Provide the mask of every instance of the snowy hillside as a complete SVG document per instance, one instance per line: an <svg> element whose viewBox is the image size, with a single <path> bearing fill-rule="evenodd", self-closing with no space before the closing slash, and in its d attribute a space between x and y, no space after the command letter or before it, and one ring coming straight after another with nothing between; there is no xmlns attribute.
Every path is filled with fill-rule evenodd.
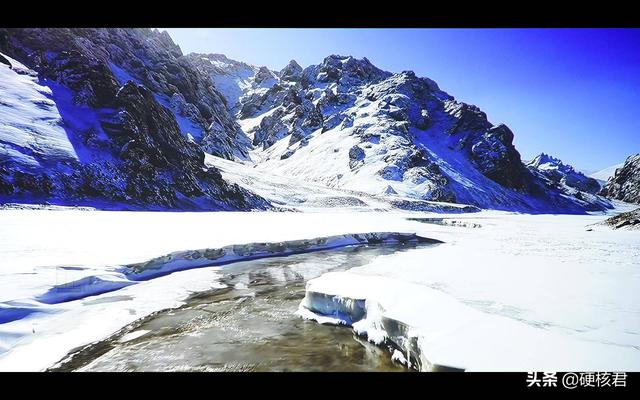
<svg viewBox="0 0 640 400"><path fill-rule="evenodd" d="M0 105L0 162L16 161L28 168L38 169L53 166L59 163L68 164L78 161L78 157L62 125L62 119L55 103L51 98L52 94L51 89L38 83L37 74L12 58L0 53L0 59L4 59L8 63L0 63L0 91L2 98Z"/></svg>
<svg viewBox="0 0 640 400"><path fill-rule="evenodd" d="M434 82L408 71L396 73L381 70L365 58L331 55L318 64L302 68L294 59L279 72L233 60L221 54L184 54L166 33L151 29L0 29L0 50L25 72L2 65L4 99L0 113L3 124L0 139L0 201L90 206L107 209L263 210L283 206L283 202L262 198L255 192L274 193L275 182L284 177L304 184L307 198L319 187L373 207L377 201L395 208L432 210L446 203L480 208L539 213L581 213L607 210L612 204L596 194L594 181L574 171L561 171L562 177L552 176L540 166L525 166L513 144L514 134L505 124L493 124L478 107L457 101ZM259 173L262 189L272 179L273 188L264 190L220 174L217 166L204 160L209 156L249 166Z"/></svg>
<svg viewBox="0 0 640 400"><path fill-rule="evenodd" d="M615 171L619 168L621 168L624 164L625 163L620 163L589 174L588 176L597 180L603 184L607 182L609 178L615 175Z"/></svg>
<svg viewBox="0 0 640 400"><path fill-rule="evenodd" d="M201 67L216 82L223 82L230 112L236 116L241 127L252 140L254 148L249 155L260 171L307 180L327 186L391 198L398 196L420 200L442 201L476 205L483 208L507 209L534 212L580 212L584 210L603 210L610 207L607 201L594 195L600 187L580 187L575 190L566 190L549 185L547 180L525 168L516 149L512 146L513 134L505 125L492 125L477 107L458 102L429 79L416 77L411 70L395 74L378 69L366 59L332 55L319 64L302 69L293 59L282 71L271 71L213 55L190 55L204 61Z"/></svg>
<svg viewBox="0 0 640 400"><path fill-rule="evenodd" d="M227 210L266 209L270 207L266 201L241 188L226 183L215 168L204 166L204 147L208 152L230 158L245 157L247 141L237 124L227 113L224 101L208 80L182 58L180 50L167 35L146 29L0 29L2 51L9 63L0 64L2 99L0 107L0 202L45 203L91 206L108 209L186 209Z"/></svg>
<svg viewBox="0 0 640 400"><path fill-rule="evenodd" d="M480 211L477 207L461 204L421 200L399 196L373 195L365 192L329 187L324 185L306 181L304 176L294 177L261 170L252 166L208 155L206 156L205 163L218 169L226 181L252 191L268 201L282 211L290 210L310 212L315 212L331 209L348 212L359 211L391 211L395 209L438 212L461 213Z"/></svg>
<svg viewBox="0 0 640 400"><path fill-rule="evenodd" d="M586 176L581 172L575 170L572 166L565 164L560 160L551 156L542 153L526 164L527 168L534 174L544 181L547 187L555 187L567 196L570 196L582 202L585 209L592 211L598 211L604 209L613 207L610 201L602 197L597 195L601 188L600 183L595 179Z"/></svg>

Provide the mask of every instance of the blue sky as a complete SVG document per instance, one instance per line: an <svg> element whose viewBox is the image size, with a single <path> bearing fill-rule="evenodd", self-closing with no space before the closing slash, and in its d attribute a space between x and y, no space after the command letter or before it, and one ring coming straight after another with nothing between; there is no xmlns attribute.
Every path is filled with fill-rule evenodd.
<svg viewBox="0 0 640 400"><path fill-rule="evenodd" d="M580 169L597 170L623 161L630 154L640 152L640 49L640 29L167 29L183 52L223 53L229 57L260 66L264 65L279 70L292 58L304 67L321 62L329 54L353 55L359 58L366 57L379 68L393 72L412 70L418 75L431 78L456 99L479 106L493 123L505 123L515 132L515 145L526 160L541 152L556 156Z"/></svg>

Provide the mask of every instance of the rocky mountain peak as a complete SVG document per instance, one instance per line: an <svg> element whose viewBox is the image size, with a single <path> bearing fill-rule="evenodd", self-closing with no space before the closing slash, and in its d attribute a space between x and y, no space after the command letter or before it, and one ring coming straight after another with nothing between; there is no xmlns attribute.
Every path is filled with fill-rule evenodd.
<svg viewBox="0 0 640 400"><path fill-rule="evenodd" d="M268 85L255 85L252 78L245 82L236 80L242 93L239 97L237 117L248 134L253 136L252 144L270 160L267 164L286 174L305 175L311 179L356 189L365 186L367 192L389 194L389 185L400 196L436 201L464 202L482 207L516 203L525 208L536 208L539 201L552 207L566 207L576 210L586 207L606 208L607 204L595 198L576 200L576 204L562 196L566 193L578 190L560 183L553 183L546 177L525 167L513 143L514 133L504 124L493 125L479 107L457 101L430 79L418 77L412 70L393 74L377 68L368 59L334 54L326 57L320 64L309 66L300 72L297 63L290 62ZM344 159L327 168L315 169L309 149L314 148L316 153L331 158L340 153L339 147L320 150L313 143L331 146L331 140L319 138L329 133L334 141L349 143ZM446 161L450 158L478 182L473 185L459 183L460 175L452 172ZM491 186L492 195L485 190L474 190L478 187ZM544 185L554 186L554 193L548 193ZM260 74L270 77L270 71L263 69ZM540 195L544 200L532 200Z"/></svg>
<svg viewBox="0 0 640 400"><path fill-rule="evenodd" d="M573 166L564 163L559 159L552 156L544 153L540 153L525 165L536 168L540 170L554 170L559 172L565 175L575 175L587 178L582 172L575 170Z"/></svg>
<svg viewBox="0 0 640 400"><path fill-rule="evenodd" d="M204 67L205 72L209 74L212 70L219 74L232 74L244 71L253 74L257 68L244 62L228 58L226 55L217 53L204 54L196 53L191 53L185 56L201 67Z"/></svg>
<svg viewBox="0 0 640 400"><path fill-rule="evenodd" d="M544 164L548 164L550 166L557 167L563 165L561 161L558 159L544 153L540 153L540 154L533 158L527 165L529 165L537 168Z"/></svg>
<svg viewBox="0 0 640 400"><path fill-rule="evenodd" d="M303 69L295 60L291 60L279 73L280 78L286 80L294 80L299 79L302 73Z"/></svg>
<svg viewBox="0 0 640 400"><path fill-rule="evenodd" d="M330 55L324 59L322 63L318 66L318 71L315 78L321 82L334 82L343 81L343 83L356 83L365 81L369 83L376 82L391 76L391 74L376 67L366 58L358 59L352 56Z"/></svg>
<svg viewBox="0 0 640 400"><path fill-rule="evenodd" d="M274 82L274 84L277 79L276 75L269 69L265 66L260 66L254 77L254 80L255 84L260 85L268 81L272 81Z"/></svg>
<svg viewBox="0 0 640 400"><path fill-rule="evenodd" d="M169 34L166 30L160 31L157 29L152 29L152 36L175 57L181 57L183 54L181 49L173 40Z"/></svg>
<svg viewBox="0 0 640 400"><path fill-rule="evenodd" d="M565 164L559 159L545 153L541 153L525 165L530 169L542 175L554 185L566 186L573 189L591 194L595 194L600 190L600 186L597 180L586 176L581 172L574 169L571 165Z"/></svg>

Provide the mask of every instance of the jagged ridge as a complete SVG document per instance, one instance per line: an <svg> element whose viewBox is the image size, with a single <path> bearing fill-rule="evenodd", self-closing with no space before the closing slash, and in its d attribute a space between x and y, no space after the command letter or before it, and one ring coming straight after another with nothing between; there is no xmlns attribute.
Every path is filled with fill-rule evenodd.
<svg viewBox="0 0 640 400"><path fill-rule="evenodd" d="M478 107L457 101L430 79L417 77L412 71L393 73L381 70L365 58L330 55L319 64L303 68L293 60L279 72L236 61L219 54L183 54L167 33L146 29L1 29L0 50L28 65L19 73L37 75L36 91L50 90L36 107L47 108L69 137L57 133L60 139L53 150L40 145L41 123L28 140L18 141L9 133L0 137L5 159L0 165L0 195L11 201L30 200L76 203L101 201L110 204L132 204L143 208L238 209L268 208L268 202L250 193L250 188L226 184L213 164L205 164L203 151L225 159L253 163L259 170L319 183L333 188L385 197L390 204L405 204L409 199L470 204L478 207L533 212L582 212L610 208L610 203L598 196L595 182L553 158L555 169L542 168L543 163L524 165L513 143L514 133L504 124L493 125Z"/></svg>
<svg viewBox="0 0 640 400"><path fill-rule="evenodd" d="M293 60L279 72L227 60L222 64L219 56L191 55L204 61L200 67L216 81L224 80L228 88L236 82L236 90L226 90L223 94L234 92L230 109L257 148L251 154L258 167L285 175L301 176L330 186L392 196L399 195L425 200L466 203L485 208L511 209L534 212L580 212L606 209L610 204L594 194L593 182L569 173L569 188L579 184L574 178L587 186L567 191L522 163L520 155L513 145L513 132L504 124L493 125L478 107L457 101L430 79L417 77L411 70L395 74L376 68L368 59L331 55L320 64L303 68Z"/></svg>

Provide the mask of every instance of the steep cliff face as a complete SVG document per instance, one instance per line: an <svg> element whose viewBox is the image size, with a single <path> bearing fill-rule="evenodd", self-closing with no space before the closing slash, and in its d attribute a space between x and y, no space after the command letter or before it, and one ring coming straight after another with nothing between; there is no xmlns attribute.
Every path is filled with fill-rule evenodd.
<svg viewBox="0 0 640 400"><path fill-rule="evenodd" d="M322 63L303 68L293 60L280 71L270 71L215 55L191 55L202 61L201 70L211 76L214 82L223 82L230 113L234 114L256 148L250 154L258 168L290 176L299 176L334 187L387 195L429 200L466 203L482 207L540 212L582 212L586 209L605 209L609 203L593 195L576 197L550 183L548 179L525 167L513 143L514 133L504 124L493 125L478 107L457 101L430 79L417 77L411 70L394 74L375 67L369 60L335 55L325 58Z"/></svg>
<svg viewBox="0 0 640 400"><path fill-rule="evenodd" d="M225 157L244 156L231 135L244 136L228 113L224 101L212 86L208 77L200 75L186 60L182 60L179 48L164 34L148 30L92 29L11 29L0 31L6 63L0 64L3 82L11 94L1 106L5 120L0 128L0 195L7 201L49 201L57 203L98 205L102 207L160 209L244 209L269 207L266 201L236 186L227 184L216 169L204 165L204 154L193 133L202 127L200 141L209 140L209 152ZM212 127L217 121L224 136L213 143L209 137L217 134ZM36 95L37 100L31 101L30 94ZM19 116L21 107L26 119Z"/></svg>
<svg viewBox="0 0 640 400"><path fill-rule="evenodd" d="M623 166L615 170L615 174L607 182L603 187L600 194L609 198L623 201L631 203L640 204L640 154L635 154L627 158Z"/></svg>

